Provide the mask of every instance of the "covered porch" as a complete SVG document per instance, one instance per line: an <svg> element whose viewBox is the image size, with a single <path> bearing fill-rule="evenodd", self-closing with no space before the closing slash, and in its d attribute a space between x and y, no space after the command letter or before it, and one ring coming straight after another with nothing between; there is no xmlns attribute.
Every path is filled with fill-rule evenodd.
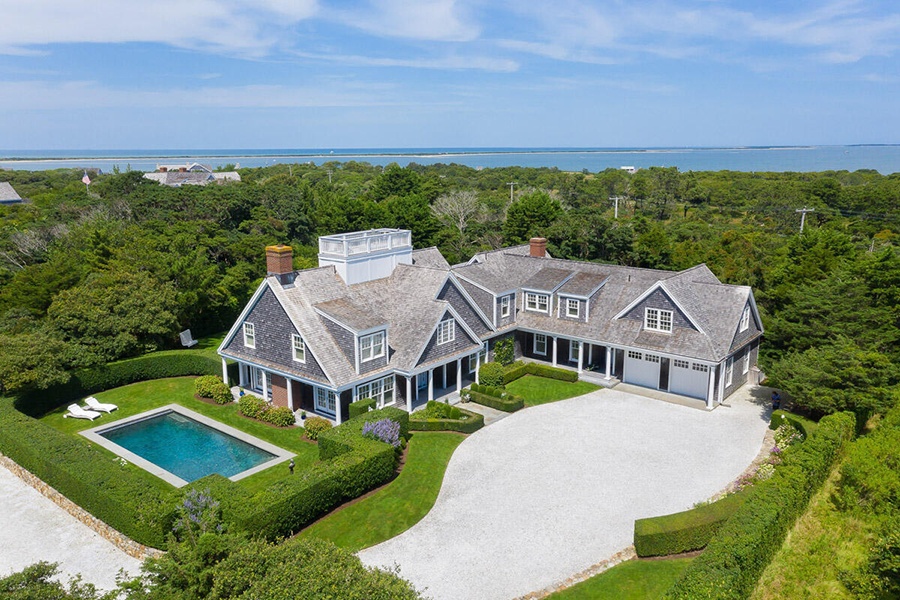
<svg viewBox="0 0 900 600"><path fill-rule="evenodd" d="M396 406L411 413L425 407L430 400L436 400L453 404L459 402L461 389L478 382L478 370L485 361L484 351L472 355L459 357L455 359L409 375L396 375L398 393Z"/></svg>

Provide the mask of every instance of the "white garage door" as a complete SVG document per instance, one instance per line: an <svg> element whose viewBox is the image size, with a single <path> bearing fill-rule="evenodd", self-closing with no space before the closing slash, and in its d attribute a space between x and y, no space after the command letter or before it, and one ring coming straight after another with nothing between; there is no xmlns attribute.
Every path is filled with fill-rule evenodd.
<svg viewBox="0 0 900 600"><path fill-rule="evenodd" d="M673 393L702 399L706 398L708 387L708 366L677 359L671 360L670 377L670 391Z"/></svg>
<svg viewBox="0 0 900 600"><path fill-rule="evenodd" d="M658 389L659 385L660 357L656 355L633 351L628 351L626 355L624 369L624 380L626 383Z"/></svg>

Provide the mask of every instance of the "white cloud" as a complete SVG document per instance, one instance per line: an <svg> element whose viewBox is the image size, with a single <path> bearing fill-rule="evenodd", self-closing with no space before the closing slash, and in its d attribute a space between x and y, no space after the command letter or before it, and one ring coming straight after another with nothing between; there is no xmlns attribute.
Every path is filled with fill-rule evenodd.
<svg viewBox="0 0 900 600"><path fill-rule="evenodd" d="M469 11L462 3L455 0L372 0L364 10L358 7L336 11L332 17L345 24L378 36L423 40L450 42L465 42L477 39L481 29L480 25L470 16Z"/></svg>
<svg viewBox="0 0 900 600"><path fill-rule="evenodd" d="M355 67L401 67L423 69L456 70L478 70L492 72L514 72L518 70L520 65L517 61L504 58L496 58L484 56L476 56L450 55L431 58L427 57L406 57L400 58L378 57L344 54L318 54L296 51L295 55L304 58Z"/></svg>

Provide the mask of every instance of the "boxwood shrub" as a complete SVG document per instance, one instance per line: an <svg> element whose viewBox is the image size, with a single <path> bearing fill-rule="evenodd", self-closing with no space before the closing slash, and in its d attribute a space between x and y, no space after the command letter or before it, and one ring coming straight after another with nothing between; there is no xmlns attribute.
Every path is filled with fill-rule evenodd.
<svg viewBox="0 0 900 600"><path fill-rule="evenodd" d="M578 381L578 372L554 367L538 363L528 363L526 366L526 373L532 375L569 382L573 382Z"/></svg>
<svg viewBox="0 0 900 600"><path fill-rule="evenodd" d="M376 400L371 398L364 398L351 403L349 404L348 418L353 418L366 413L376 408L377 404Z"/></svg>
<svg viewBox="0 0 900 600"><path fill-rule="evenodd" d="M517 362L507 368L503 377L503 385L506 385L527 374L528 365L520 362Z"/></svg>
<svg viewBox="0 0 900 600"><path fill-rule="evenodd" d="M500 363L496 362L488 362L480 366L478 373L479 382L484 385L497 387L501 387L504 383L503 381L505 368Z"/></svg>
<svg viewBox="0 0 900 600"><path fill-rule="evenodd" d="M0 397L0 451L93 515L134 540L146 545L158 548L163 547L174 518L174 497L161 488L147 484L146 473L136 474L137 467L122 463L80 436L63 433L16 410L11 399Z"/></svg>
<svg viewBox="0 0 900 600"><path fill-rule="evenodd" d="M471 390L483 394L489 395L498 398L504 397L507 393L505 389L501 387L497 387L473 383L470 387Z"/></svg>
<svg viewBox="0 0 900 600"><path fill-rule="evenodd" d="M820 486L852 437L855 427L855 419L853 413L837 413L823 418L815 431L801 444L796 444L784 453L783 462L771 478L755 485L748 493L747 499L711 540L704 551L688 568L667 593L665 598L684 600L700 598L725 599L742 599L750 596L762 572L782 544L785 536L796 520L805 510L812 495Z"/></svg>
<svg viewBox="0 0 900 600"><path fill-rule="evenodd" d="M636 520L634 527L634 544L637 555L641 557L663 556L703 549L719 529L745 501L747 492L743 491L722 498L715 502L677 513L662 516Z"/></svg>
<svg viewBox="0 0 900 600"><path fill-rule="evenodd" d="M304 420L304 425L305 433L307 438L314 441L318 440L321 433L332 428L332 424L329 420L316 416L312 416Z"/></svg>
<svg viewBox="0 0 900 600"><path fill-rule="evenodd" d="M251 394L246 394L240 397L238 403L238 411L243 415L247 417L256 419L260 418L267 408L267 402L261 398Z"/></svg>
<svg viewBox="0 0 900 600"><path fill-rule="evenodd" d="M524 407L524 399L520 397L508 394L502 397L498 397L469 389L463 392L470 401L499 410L507 412L513 412Z"/></svg>
<svg viewBox="0 0 900 600"><path fill-rule="evenodd" d="M67 383L51 387L44 390L30 390L19 395L16 401L16 408L27 415L36 417L56 408L79 400L91 394L141 381L172 377L195 375L221 375L221 361L208 356L183 350L157 352L139 357L116 362L94 368L75 371Z"/></svg>
<svg viewBox="0 0 900 600"><path fill-rule="evenodd" d="M463 433L473 433L484 426L484 419L483 415L435 401L429 401L425 409L413 413L409 419L409 426L412 431L455 431Z"/></svg>
<svg viewBox="0 0 900 600"><path fill-rule="evenodd" d="M292 411L287 406L271 406L262 414L262 420L268 423L281 427L289 427L295 425L296 420Z"/></svg>
<svg viewBox="0 0 900 600"><path fill-rule="evenodd" d="M233 397L230 388L223 382L219 376L213 375L205 375L198 377L195 381L195 393L202 398L212 399L218 404L222 405L227 404L233 401Z"/></svg>

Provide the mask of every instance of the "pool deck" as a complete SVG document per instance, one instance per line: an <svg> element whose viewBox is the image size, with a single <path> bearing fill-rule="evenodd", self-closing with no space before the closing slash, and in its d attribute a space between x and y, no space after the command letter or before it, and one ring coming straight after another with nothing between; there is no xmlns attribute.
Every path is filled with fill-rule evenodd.
<svg viewBox="0 0 900 600"><path fill-rule="evenodd" d="M213 429L273 454L273 458L261 464L230 477L230 481L237 481L273 466L297 455L279 447L186 408L176 404L172 404L80 432L86 438L176 487L183 487L191 483L103 437L102 433L127 425L145 420L165 413L174 412L205 425Z"/></svg>

